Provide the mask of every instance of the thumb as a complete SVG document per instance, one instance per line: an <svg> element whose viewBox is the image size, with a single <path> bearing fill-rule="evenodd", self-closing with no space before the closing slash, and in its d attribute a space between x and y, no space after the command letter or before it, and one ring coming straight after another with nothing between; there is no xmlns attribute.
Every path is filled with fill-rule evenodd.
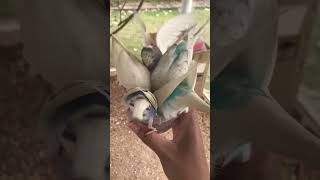
<svg viewBox="0 0 320 180"><path fill-rule="evenodd" d="M134 121L131 121L128 125L128 126L144 143L145 144L155 152L158 156L162 156L166 154L166 150L168 146L170 143L170 141L166 139L166 138L155 132L148 133L150 132L150 128L147 127L147 126Z"/></svg>

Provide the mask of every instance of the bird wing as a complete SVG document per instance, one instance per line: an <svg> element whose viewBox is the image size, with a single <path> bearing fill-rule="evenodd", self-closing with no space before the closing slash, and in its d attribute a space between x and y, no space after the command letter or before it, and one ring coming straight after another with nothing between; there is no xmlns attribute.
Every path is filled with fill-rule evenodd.
<svg viewBox="0 0 320 180"><path fill-rule="evenodd" d="M140 62L136 56L135 56L125 48L117 38L113 35L112 38L112 54L111 58L115 67L117 70L117 77L121 85L122 85L128 90L136 87L140 87L146 89L150 89L151 85L150 78L150 73L146 67Z"/></svg>
<svg viewBox="0 0 320 180"><path fill-rule="evenodd" d="M168 50L160 59L156 67L152 73L151 76L152 90L156 90L160 88L163 85L168 82L168 73L172 64L176 58L175 52L177 47L176 45L172 45Z"/></svg>
<svg viewBox="0 0 320 180"><path fill-rule="evenodd" d="M163 55L167 50L167 49L177 42L182 35L187 32L191 30L196 24L195 19L189 14L184 14L175 17L166 22L159 30L156 37L156 42L158 47L162 53Z"/></svg>
<svg viewBox="0 0 320 180"><path fill-rule="evenodd" d="M203 33L204 29L208 24L210 21L210 16L200 27L196 29L197 28L192 29L192 30L189 34L191 35L188 35L188 49L192 50L193 53L193 48L200 35Z"/></svg>
<svg viewBox="0 0 320 180"><path fill-rule="evenodd" d="M178 78L170 80L169 82L153 93L158 101L158 106L160 107L174 91L180 84L184 83L189 87L190 91L178 98L178 96L174 97L173 104L175 104L175 107L182 106L190 106L190 107L204 111L209 111L210 109L209 105L202 100L194 91L195 81L196 83L197 68L196 64L192 64L189 71L184 75Z"/></svg>
<svg viewBox="0 0 320 180"><path fill-rule="evenodd" d="M187 77L183 80L181 84L183 83L187 85L186 86L190 88L184 95L174 97L174 98L171 103L174 107L182 107L186 106L190 108L199 110L203 112L209 112L210 110L210 105L201 99L194 90L195 85L196 83L197 71L196 64L193 64L193 66L190 70L190 72Z"/></svg>
<svg viewBox="0 0 320 180"><path fill-rule="evenodd" d="M146 26L142 19L139 17L138 13L135 13L134 18L138 24L141 32L144 38L144 46L152 45L156 45L155 39L153 38L154 34L150 33L147 32Z"/></svg>

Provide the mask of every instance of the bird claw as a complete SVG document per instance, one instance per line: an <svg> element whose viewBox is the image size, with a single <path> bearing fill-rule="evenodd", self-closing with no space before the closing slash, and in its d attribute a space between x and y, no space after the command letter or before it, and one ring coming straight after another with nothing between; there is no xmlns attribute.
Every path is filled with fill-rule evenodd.
<svg viewBox="0 0 320 180"><path fill-rule="evenodd" d="M157 129L152 126L153 125L153 121L154 120L150 121L149 120L148 127L150 130L144 135L146 136L153 133L153 132L157 132Z"/></svg>
<svg viewBox="0 0 320 180"><path fill-rule="evenodd" d="M157 129L153 127L148 127L150 130L144 134L146 135L144 136L147 136L155 132L157 132Z"/></svg>

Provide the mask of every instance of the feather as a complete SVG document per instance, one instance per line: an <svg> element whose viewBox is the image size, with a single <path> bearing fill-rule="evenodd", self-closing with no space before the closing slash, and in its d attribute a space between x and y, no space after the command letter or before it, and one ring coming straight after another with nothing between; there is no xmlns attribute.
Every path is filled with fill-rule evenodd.
<svg viewBox="0 0 320 180"><path fill-rule="evenodd" d="M193 16L189 15L190 14L186 14L184 15L180 15L173 18L166 22L159 30L156 37L156 42L158 47L162 53L163 55L167 50L167 49L177 42L181 36L182 35L187 32L191 30L196 24L195 20L194 20Z"/></svg>
<svg viewBox="0 0 320 180"><path fill-rule="evenodd" d="M139 17L138 13L135 13L134 18L138 24L140 30L144 38L144 46L152 45L156 45L155 37L155 33L151 33L147 32L146 26L142 19Z"/></svg>
<svg viewBox="0 0 320 180"><path fill-rule="evenodd" d="M197 69L195 63L194 65L190 70L187 77L180 83L174 91L169 97L173 99L170 101L175 107L179 107L186 106L195 109L197 109L203 112L208 112L210 109L210 105L205 102L196 94L194 90L196 82L197 73ZM176 94L173 93L178 90L183 92ZM164 101L168 101L170 100L168 98Z"/></svg>
<svg viewBox="0 0 320 180"><path fill-rule="evenodd" d="M133 102L134 106L134 109L132 111L132 119L136 119L141 121L145 119L144 116L145 116L144 113L146 109L150 107L150 102L146 99L137 99Z"/></svg>
<svg viewBox="0 0 320 180"><path fill-rule="evenodd" d="M186 48L186 42L182 41L180 44L171 46L167 52L163 55L151 75L152 89L152 90L156 90L168 82L172 79L175 79L180 77L187 73L190 65L189 61L188 63L189 57L189 52Z"/></svg>
<svg viewBox="0 0 320 180"><path fill-rule="evenodd" d="M150 89L151 85L150 80L150 73L146 67L131 53L127 50L124 47L116 38L114 35L112 38L112 57L111 57L117 71L118 76L117 77L121 85L122 85L128 90L136 87L140 87L144 89Z"/></svg>
<svg viewBox="0 0 320 180"><path fill-rule="evenodd" d="M206 112L210 111L210 106L199 97L194 91L196 80L196 76L197 70L195 62L191 66L189 71L182 76L176 79L172 79L167 83L157 90L154 93L158 101L159 110L158 111L162 116L162 122L168 121L173 119L177 117L178 112L185 111L189 107L190 107Z"/></svg>
<svg viewBox="0 0 320 180"><path fill-rule="evenodd" d="M123 100L129 111L128 113L129 119L130 120L137 120L143 123L151 124L152 125L153 120L157 115L156 110L157 112L157 104L156 99L152 93L150 91L139 88L135 88L133 89L128 91L126 95L124 96Z"/></svg>
<svg viewBox="0 0 320 180"><path fill-rule="evenodd" d="M177 57L177 53L176 55L175 52L177 47L178 46L174 44L173 46L169 48L169 49L161 58L153 72L152 71L151 77L152 89L153 91L158 89L168 81L168 73L172 64Z"/></svg>

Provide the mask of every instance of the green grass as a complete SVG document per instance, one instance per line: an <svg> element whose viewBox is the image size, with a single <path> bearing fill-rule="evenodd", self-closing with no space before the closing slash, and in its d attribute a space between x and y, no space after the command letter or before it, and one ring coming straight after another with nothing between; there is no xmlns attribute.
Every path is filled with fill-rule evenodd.
<svg viewBox="0 0 320 180"><path fill-rule="evenodd" d="M8 15L10 12L9 8L9 4L8 0L1 0L0 3L0 16Z"/></svg>
<svg viewBox="0 0 320 180"><path fill-rule="evenodd" d="M310 56L312 63L308 65L308 63L305 67L304 72L304 82L306 86L319 92L320 92L320 24L319 20L320 20L319 16L317 16L312 39L312 45L310 53L311 53Z"/></svg>
<svg viewBox="0 0 320 180"><path fill-rule="evenodd" d="M155 32L168 20L180 14L177 9L167 9L163 10L159 9L155 9L153 10L145 10L141 11L139 15L146 25L148 31ZM128 23L126 27L121 30L117 35L119 38L129 50L133 52L136 56L140 57L140 52L142 48L143 41L143 37L137 24L134 20ZM210 10L207 8L201 8L197 9L194 9L193 12L199 24L203 24L210 15ZM110 11L110 25L111 31L115 30L119 21L119 11ZM204 40L210 45L210 25L208 24L205 29L203 36ZM133 12L123 12L123 19L132 13Z"/></svg>
<svg viewBox="0 0 320 180"><path fill-rule="evenodd" d="M112 7L116 7L120 4L121 6L124 2L124 0L111 0L110 2L110 6ZM163 2L181 2L177 0L145 0L144 2L156 3ZM129 0L131 1L127 1L130 2L140 2L140 0Z"/></svg>

